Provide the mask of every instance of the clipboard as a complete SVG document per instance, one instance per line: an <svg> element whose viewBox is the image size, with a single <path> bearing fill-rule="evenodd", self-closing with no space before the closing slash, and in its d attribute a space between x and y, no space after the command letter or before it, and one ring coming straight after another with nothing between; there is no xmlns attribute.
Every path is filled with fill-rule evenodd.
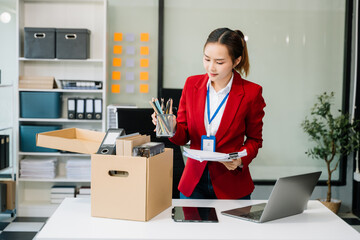
<svg viewBox="0 0 360 240"><path fill-rule="evenodd" d="M192 222L213 223L217 223L218 221L216 211L214 207L194 207L178 206L174 206L172 210L172 219L176 222Z"/></svg>

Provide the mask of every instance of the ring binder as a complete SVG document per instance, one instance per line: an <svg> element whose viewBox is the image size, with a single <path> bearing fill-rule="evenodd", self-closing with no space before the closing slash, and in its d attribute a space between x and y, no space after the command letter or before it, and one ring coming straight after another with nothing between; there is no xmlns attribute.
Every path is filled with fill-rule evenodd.
<svg viewBox="0 0 360 240"><path fill-rule="evenodd" d="M76 99L76 118L79 119L84 119L85 107L85 100L83 99Z"/></svg>
<svg viewBox="0 0 360 240"><path fill-rule="evenodd" d="M98 120L102 119L102 99L94 99L94 116L95 116L94 118Z"/></svg>
<svg viewBox="0 0 360 240"><path fill-rule="evenodd" d="M94 99L86 99L85 109L86 107L85 113L86 119L93 119L94 117Z"/></svg>
<svg viewBox="0 0 360 240"><path fill-rule="evenodd" d="M67 116L68 114L68 119L75 119L76 117L76 99L74 98L69 98L67 102L68 103L67 108L68 113Z"/></svg>

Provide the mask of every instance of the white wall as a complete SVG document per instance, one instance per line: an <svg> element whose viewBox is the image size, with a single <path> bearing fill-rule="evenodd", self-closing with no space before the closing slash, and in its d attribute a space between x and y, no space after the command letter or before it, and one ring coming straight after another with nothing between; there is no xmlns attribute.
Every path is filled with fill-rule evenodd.
<svg viewBox="0 0 360 240"><path fill-rule="evenodd" d="M300 126L305 117L310 115L310 110L316 100L316 96L326 92L335 91L334 112L342 107L343 65L344 61L345 1L329 0L229 0L219 1L213 0L183 1L165 0L165 11L164 88L182 88L187 77L191 75L204 73L202 64L203 46L209 33L219 27L228 27L232 29L241 29L248 38L248 47L250 59L250 74L247 79L263 86L263 92L266 103L264 123L264 144L257 157L250 165L251 173L254 179L259 180L276 179L283 176L317 170L323 170L321 180L327 180L327 174L324 161L311 159L305 153L311 144ZM353 164L350 155L347 167L347 177L345 186L333 187L333 197L342 199L343 203L341 211L350 211L352 202L352 186ZM264 199L269 197L273 186L256 186L252 197L256 199ZM314 199L326 197L327 187L316 187L313 195ZM334 181L340 177L337 170L333 177Z"/></svg>
<svg viewBox="0 0 360 240"><path fill-rule="evenodd" d="M9 0L2 0L0 4L0 16L5 12L9 13L11 17L10 22L5 23L0 20L0 59L1 81L1 85L11 85L16 78L16 61L17 61L15 53L16 51L16 28L15 1ZM5 127L12 126L13 120L13 89L10 87L0 87L0 94L1 98L0 103L0 128Z"/></svg>

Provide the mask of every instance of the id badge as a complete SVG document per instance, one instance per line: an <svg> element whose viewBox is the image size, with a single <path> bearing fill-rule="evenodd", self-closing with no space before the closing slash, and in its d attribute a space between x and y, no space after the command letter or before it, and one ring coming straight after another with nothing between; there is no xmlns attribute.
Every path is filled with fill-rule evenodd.
<svg viewBox="0 0 360 240"><path fill-rule="evenodd" d="M206 151L216 152L215 151L216 140L215 136L209 136L203 135L201 138L201 150Z"/></svg>

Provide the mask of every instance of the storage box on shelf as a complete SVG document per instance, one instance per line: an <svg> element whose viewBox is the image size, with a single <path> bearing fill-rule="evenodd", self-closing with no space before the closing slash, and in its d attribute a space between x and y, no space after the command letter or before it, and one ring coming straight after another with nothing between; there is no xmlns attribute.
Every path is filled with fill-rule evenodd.
<svg viewBox="0 0 360 240"><path fill-rule="evenodd" d="M48 148L37 147L36 144L36 134L43 132L56 130L61 129L61 126L57 125L50 126L38 125L21 125L20 128L20 151L25 152L58 152L58 150L56 150Z"/></svg>
<svg viewBox="0 0 360 240"><path fill-rule="evenodd" d="M72 178L67 175L66 164L69 160L73 161L86 159L90 160L91 155L65 152L37 152L32 152L28 149L23 149L20 140L24 131L28 131L31 126L36 128L44 126L66 128L76 127L80 125L84 128L105 131L105 119L68 119L68 98L88 98L106 99L106 92L104 86L106 86L106 22L107 0L58 0L54 1L42 0L17 0L18 32L19 45L18 52L19 56L18 65L19 69L18 76L22 76L17 93L18 110L16 132L19 140L16 145L18 163L16 167L19 171L19 161L28 157L47 159L55 156L58 160L58 166L55 178L22 178L20 173L17 177L18 185L18 208L17 212L19 216L50 216L59 204L51 204L50 191L52 186L58 184L67 184L79 187L90 183L90 178ZM95 81L102 88L91 89L87 88L63 89L59 80ZM37 105L45 105L52 103L52 107L43 107L48 111L38 115L34 115ZM55 97L61 96L61 100L58 104L44 97L45 95ZM47 76L52 76L58 84L51 83ZM45 79L47 87L42 87L41 83ZM35 103L33 97L37 98L41 102ZM30 138L35 141L35 131ZM105 102L101 102L101 108L104 109ZM33 95L29 101L24 98ZM55 38L60 37L58 42ZM66 11L66 18L63 17ZM53 55L47 53L51 51Z"/></svg>
<svg viewBox="0 0 360 240"><path fill-rule="evenodd" d="M85 59L89 58L90 54L90 47L89 49L90 43L90 37L89 39L90 31L87 29L56 29L56 57L60 59Z"/></svg>
<svg viewBox="0 0 360 240"><path fill-rule="evenodd" d="M56 33L55 28L39 28L25 27L24 30L25 34L24 47L24 56L27 58L46 58L48 59L55 58L55 53Z"/></svg>
<svg viewBox="0 0 360 240"><path fill-rule="evenodd" d="M20 92L20 118L57 118L61 117L62 101L62 93L54 92L39 92L33 91L35 92Z"/></svg>

